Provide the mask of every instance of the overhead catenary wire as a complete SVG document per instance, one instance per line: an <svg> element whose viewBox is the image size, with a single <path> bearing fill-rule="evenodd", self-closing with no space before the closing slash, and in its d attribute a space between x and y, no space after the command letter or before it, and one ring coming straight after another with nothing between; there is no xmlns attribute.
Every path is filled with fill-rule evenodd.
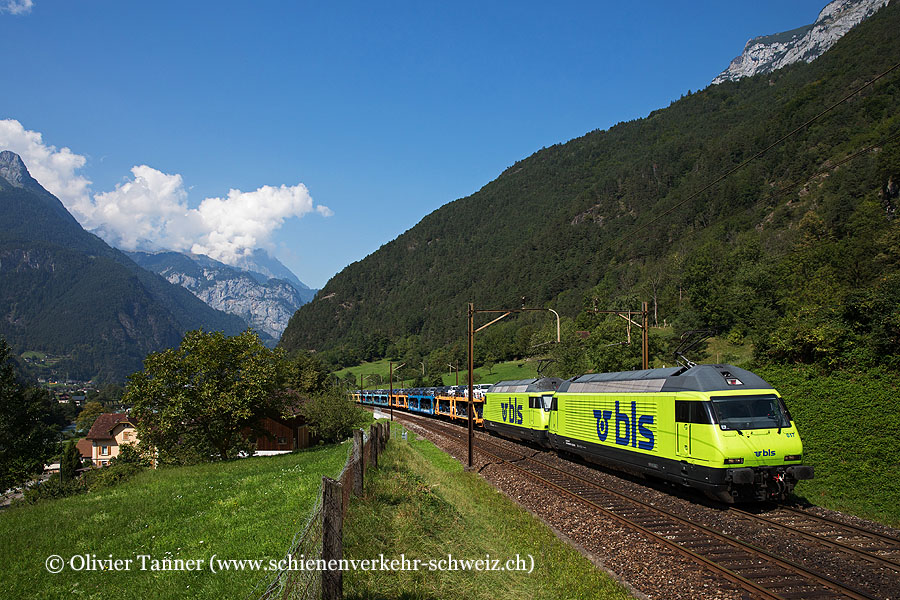
<svg viewBox="0 0 900 600"><path fill-rule="evenodd" d="M890 68L856 89L852 91L836 102L826 108L816 115L770 144L747 159L724 173L711 182L649 221L638 226L628 234L618 239L616 243L621 243L627 238L648 227L680 207L703 194L739 170L762 157L769 151L814 123L850 99L900 67L900 63L897 63Z"/></svg>
<svg viewBox="0 0 900 600"><path fill-rule="evenodd" d="M832 164L824 166L815 172L812 177L828 172L833 171L841 166L848 163L862 155L872 151L883 147L900 138L900 130L892 135L869 145ZM794 182L784 186L773 194L772 197L776 198L792 191L803 184L803 182Z"/></svg>
<svg viewBox="0 0 900 600"><path fill-rule="evenodd" d="M621 246L623 242L670 214L685 204L695 199L746 166L762 157L771 150L825 116L855 96L867 89L899 68L900 62L894 65L848 93L839 100L830 105L797 127L793 129L737 165L728 170L709 183L647 222L637 226L626 234L617 238L612 242L607 242L603 247ZM826 169L821 169L814 174L818 174L824 171L836 168L874 149L880 145L884 145L900 137L899 133L854 153ZM569 272L564 272L545 282L545 287L549 288L559 280L567 276ZM583 267L591 263L597 253L596 251L574 268ZM774 195L783 194L787 190L783 189ZM793 184L786 189L793 189Z"/></svg>

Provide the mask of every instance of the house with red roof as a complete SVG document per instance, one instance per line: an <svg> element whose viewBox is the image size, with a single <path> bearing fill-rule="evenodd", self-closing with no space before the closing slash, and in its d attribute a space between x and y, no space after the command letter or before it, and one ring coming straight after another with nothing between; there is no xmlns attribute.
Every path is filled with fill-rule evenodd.
<svg viewBox="0 0 900 600"><path fill-rule="evenodd" d="M76 448L83 460L92 460L93 456L93 445L90 441L85 438L81 438L77 443Z"/></svg>
<svg viewBox="0 0 900 600"><path fill-rule="evenodd" d="M91 453L90 458L95 466L106 466L110 460L118 455L122 446L126 444L135 444L138 440L134 424L127 413L104 413L98 416L85 438L91 445Z"/></svg>

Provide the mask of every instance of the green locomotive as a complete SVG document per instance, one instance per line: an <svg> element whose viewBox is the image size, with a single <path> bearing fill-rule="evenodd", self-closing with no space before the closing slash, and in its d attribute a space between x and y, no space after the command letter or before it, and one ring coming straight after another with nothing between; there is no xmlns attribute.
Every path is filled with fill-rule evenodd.
<svg viewBox="0 0 900 600"><path fill-rule="evenodd" d="M496 384L487 391L484 409L484 426L488 430L504 436L528 440L608 466L669 481L700 490L710 496L726 502L784 499L799 480L813 478L813 467L802 465L802 442L786 406L776 390L754 373L729 365L698 365L688 368L682 367L584 375L564 381L549 378Z"/></svg>

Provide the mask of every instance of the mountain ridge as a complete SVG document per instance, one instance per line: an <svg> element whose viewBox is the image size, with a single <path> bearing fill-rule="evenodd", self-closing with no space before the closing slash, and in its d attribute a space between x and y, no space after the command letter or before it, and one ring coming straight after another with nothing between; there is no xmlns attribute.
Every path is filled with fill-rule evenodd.
<svg viewBox="0 0 900 600"><path fill-rule="evenodd" d="M364 259L351 264L327 282L314 301L298 309L281 338L283 348L317 350L339 365L417 346L424 352L463 340L467 303L493 308L521 306L523 295L531 306L551 306L573 319L587 307L631 308L650 297L660 307L660 317L687 329L712 325L740 336L759 332L760 348L780 326L788 332L791 311L819 307L808 314L821 318L830 312L820 307L827 289L835 303L851 292L850 275L860 278L859 287L878 286L877 268L837 266L841 259L861 261L885 251L877 242L890 224L881 191L888 181L900 179L900 161L893 146L860 157L837 172L819 171L868 145L877 146L895 130L898 100L896 76L866 91L704 193L698 192L789 130L793 130L891 66L891 57L900 56L900 8L893 2L847 34L817 61L796 63L762 78L727 81L689 95L647 116L546 148L512 165L475 194L447 203ZM821 258L824 282L812 277L819 267L790 265L790 258L815 252L803 239L817 234L832 254ZM858 240L846 233L852 214L872 230Z"/></svg>
<svg viewBox="0 0 900 600"><path fill-rule="evenodd" d="M58 366L75 377L120 382L129 374L140 369L146 353L177 345L186 330L200 328L236 334L246 327L240 319L211 308L187 291L140 267L124 254L83 229L57 198L48 192L31 177L19 156L5 150L0 157L4 174L0 182L0 253L0 333L17 351L36 350L63 357Z"/></svg>
<svg viewBox="0 0 900 600"><path fill-rule="evenodd" d="M204 255L169 251L145 252L135 251L125 253L141 266L162 276L171 283L184 287L213 308L238 316L273 344L279 339L292 314L313 296L315 291L305 286L299 291L293 282L226 264ZM300 281L293 275L292 280Z"/></svg>
<svg viewBox="0 0 900 600"><path fill-rule="evenodd" d="M753 38L747 42L741 55L732 60L729 66L713 80L711 84L717 84L727 81L733 81L761 73L768 73L799 61L812 62L830 48L851 29L889 3L891 0L834 0L824 7L813 24L808 25L785 32Z"/></svg>

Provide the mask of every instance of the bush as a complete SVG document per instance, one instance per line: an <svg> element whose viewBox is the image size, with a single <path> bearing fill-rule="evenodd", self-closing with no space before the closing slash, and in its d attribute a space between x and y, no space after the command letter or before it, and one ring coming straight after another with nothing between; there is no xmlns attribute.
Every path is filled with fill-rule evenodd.
<svg viewBox="0 0 900 600"><path fill-rule="evenodd" d="M146 456L141 454L136 446L132 444L125 444L120 447L119 454L109 461L111 466L119 464L135 464L144 467L151 467L151 460Z"/></svg>
<svg viewBox="0 0 900 600"><path fill-rule="evenodd" d="M91 469L85 472L80 477L62 480L58 475L53 475L48 480L25 489L23 498L17 502L31 505L42 501L63 498L87 492L92 492L111 487L127 480L146 468L140 464L132 462L111 462L109 466Z"/></svg>
<svg viewBox="0 0 900 600"><path fill-rule="evenodd" d="M127 480L146 469L138 463L120 462L113 464L107 465L109 466L88 470L82 477L86 489L90 491L95 491L111 487Z"/></svg>
<svg viewBox="0 0 900 600"><path fill-rule="evenodd" d="M48 480L36 484L25 489L23 497L19 502L30 505L35 504L41 501L62 498L86 492L87 488L84 481L80 478L66 480L62 481L58 475L53 475Z"/></svg>
<svg viewBox="0 0 900 600"><path fill-rule="evenodd" d="M326 443L332 443L341 441L349 437L354 429L361 427L368 421L368 415L345 394L339 391L330 391L313 397L303 404L301 411L309 423L310 431Z"/></svg>

